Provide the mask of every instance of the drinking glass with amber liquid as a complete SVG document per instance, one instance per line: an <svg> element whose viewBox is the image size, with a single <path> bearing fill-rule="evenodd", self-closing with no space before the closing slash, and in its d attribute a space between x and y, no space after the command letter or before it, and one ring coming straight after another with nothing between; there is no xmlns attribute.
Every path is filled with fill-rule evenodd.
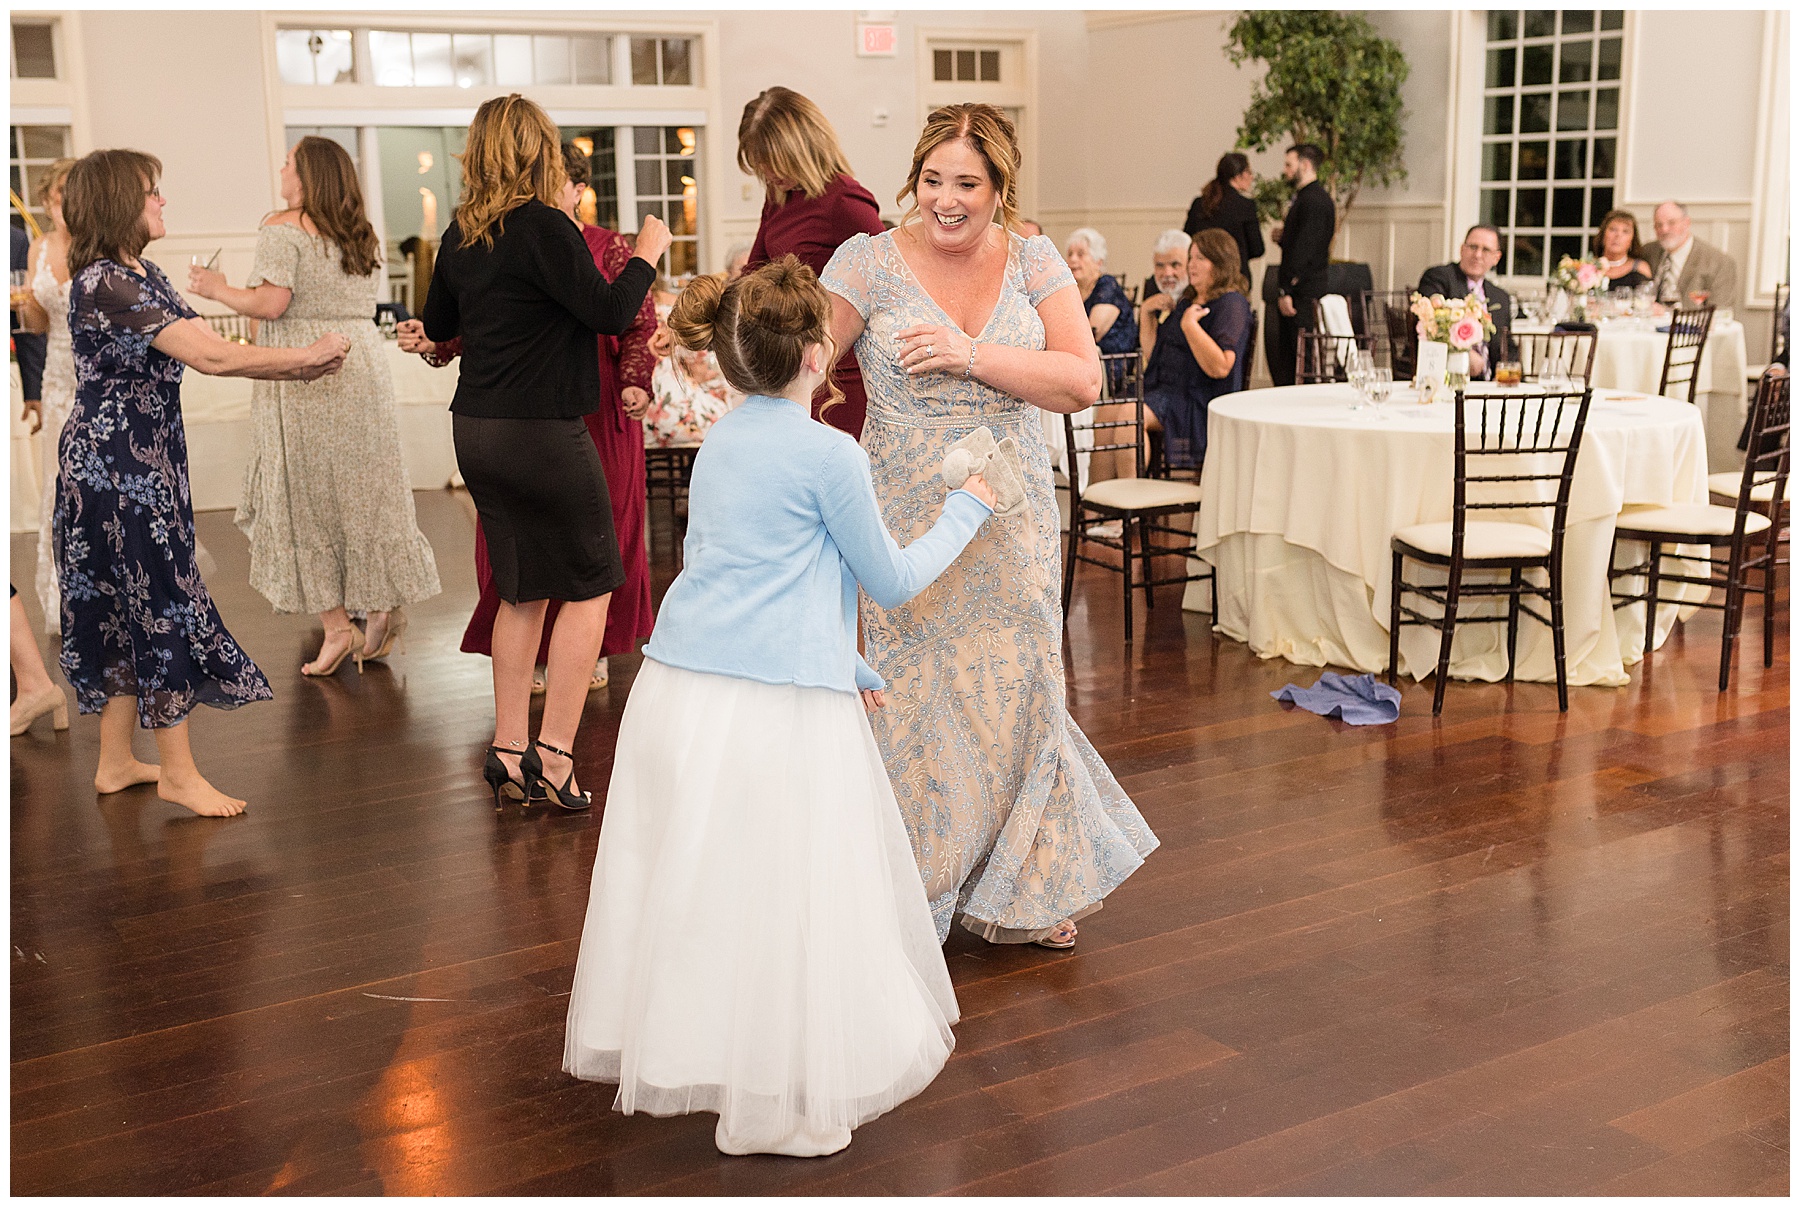
<svg viewBox="0 0 1800 1207"><path fill-rule="evenodd" d="M1506 386L1515 386L1521 384L1523 378L1521 361L1513 360L1503 360L1496 363L1495 368L1495 381L1497 385Z"/></svg>

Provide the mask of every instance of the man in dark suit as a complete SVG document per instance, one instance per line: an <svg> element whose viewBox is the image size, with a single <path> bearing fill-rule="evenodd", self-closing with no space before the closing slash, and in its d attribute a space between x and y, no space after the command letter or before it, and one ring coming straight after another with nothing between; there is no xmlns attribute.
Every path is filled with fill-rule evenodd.
<svg viewBox="0 0 1800 1207"><path fill-rule="evenodd" d="M11 315L11 334L14 349L19 365L25 412L28 418L38 414L41 404L41 385L46 356L46 336L22 331L17 313ZM9 268L13 271L22 271L26 269L31 237L21 225L15 224L11 226L11 247ZM42 419L38 417L34 432L41 427Z"/></svg>
<svg viewBox="0 0 1800 1207"><path fill-rule="evenodd" d="M1471 351L1470 377L1485 379L1491 377L1494 356L1490 355L1490 344L1495 348L1503 347L1510 332L1512 309L1510 296L1498 285L1486 279L1488 272L1500 261L1500 235L1495 227L1480 224L1469 228L1461 247L1458 262L1430 267L1421 275L1416 292L1426 297L1441 295L1447 299L1465 297L1472 293L1483 298L1496 329L1493 339Z"/></svg>
<svg viewBox="0 0 1800 1207"><path fill-rule="evenodd" d="M1313 326L1312 303L1326 294L1330 246L1335 234L1335 206L1327 189L1316 179L1324 157L1320 147L1304 142L1286 150L1283 174L1296 188L1293 201L1275 237L1282 249L1277 299L1278 335L1276 354L1268 369L1275 386L1292 385L1295 379L1299 332Z"/></svg>

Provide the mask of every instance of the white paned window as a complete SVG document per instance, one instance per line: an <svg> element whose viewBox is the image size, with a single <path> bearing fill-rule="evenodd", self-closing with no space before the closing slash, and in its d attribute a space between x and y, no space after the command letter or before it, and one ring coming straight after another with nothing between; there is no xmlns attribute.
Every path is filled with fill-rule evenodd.
<svg viewBox="0 0 1800 1207"><path fill-rule="evenodd" d="M607 85L611 83L611 37L603 34L571 33L445 33L418 31L371 30L368 34L374 84L385 87L523 87L553 85Z"/></svg>
<svg viewBox="0 0 1800 1207"><path fill-rule="evenodd" d="M695 40L690 38L664 37L634 37L630 39L631 84L642 86L690 86L697 83L693 63L695 52Z"/></svg>
<svg viewBox="0 0 1800 1207"><path fill-rule="evenodd" d="M634 127L631 140L634 191L638 221L652 214L666 221L674 238L662 267L669 276L678 277L698 272L699 198L697 132L693 127Z"/></svg>
<svg viewBox="0 0 1800 1207"><path fill-rule="evenodd" d="M283 29L276 32L277 65L282 81L287 84L305 85L347 83L353 80L354 57L351 31L344 29Z"/></svg>
<svg viewBox="0 0 1800 1207"><path fill-rule="evenodd" d="M67 126L14 125L10 128L9 161L10 187L26 204L33 218L41 229L49 229L49 218L38 198L39 189L53 161L69 155L70 132Z"/></svg>
<svg viewBox="0 0 1800 1207"><path fill-rule="evenodd" d="M999 48L968 47L964 48L937 48L933 50L933 81L938 82L1002 82L1002 56Z"/></svg>
<svg viewBox="0 0 1800 1207"><path fill-rule="evenodd" d="M1563 255L1584 255L1603 215L1614 206L1619 135L1624 13L1619 10L1510 10L1489 12L1485 64L1481 169L1480 220L1500 229L1503 255L1497 274L1540 277L1553 270Z"/></svg>
<svg viewBox="0 0 1800 1207"><path fill-rule="evenodd" d="M58 76L55 49L55 28L52 23L41 21L14 20L11 24L12 42L11 77L17 79L54 79Z"/></svg>

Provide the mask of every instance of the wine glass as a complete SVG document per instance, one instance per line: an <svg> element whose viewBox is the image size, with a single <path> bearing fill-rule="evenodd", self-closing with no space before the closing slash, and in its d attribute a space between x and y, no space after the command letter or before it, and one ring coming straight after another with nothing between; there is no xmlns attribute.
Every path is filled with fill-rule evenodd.
<svg viewBox="0 0 1800 1207"><path fill-rule="evenodd" d="M1347 378L1354 391L1354 398L1349 409L1354 411L1363 409L1367 404L1368 386L1370 376L1374 366L1372 353L1362 349L1354 349L1350 352L1347 368Z"/></svg>
<svg viewBox="0 0 1800 1207"><path fill-rule="evenodd" d="M1388 418L1383 409L1390 396L1394 384L1391 367L1383 366L1372 366L1369 370L1367 378L1367 388L1376 419L1384 421Z"/></svg>

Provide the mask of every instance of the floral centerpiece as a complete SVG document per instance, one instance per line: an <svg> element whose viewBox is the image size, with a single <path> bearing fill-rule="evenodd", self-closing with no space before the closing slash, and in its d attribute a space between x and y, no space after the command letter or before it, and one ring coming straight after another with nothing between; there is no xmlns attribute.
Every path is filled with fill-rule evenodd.
<svg viewBox="0 0 1800 1207"><path fill-rule="evenodd" d="M1568 299L1566 312L1561 304L1552 303L1552 318L1572 317L1577 321L1586 321L1589 312L1610 287L1610 281L1601 267L1590 257L1577 258L1564 255L1549 280L1550 288Z"/></svg>
<svg viewBox="0 0 1800 1207"><path fill-rule="evenodd" d="M1464 297L1447 299L1439 293L1427 297L1416 292L1411 295L1411 310L1417 320L1417 331L1422 343L1444 344L1444 380L1416 384L1429 386L1434 394L1439 384L1457 390L1467 384L1469 372L1469 352L1491 337L1496 329L1484 299L1473 292ZM1421 368L1427 359L1420 356Z"/></svg>

